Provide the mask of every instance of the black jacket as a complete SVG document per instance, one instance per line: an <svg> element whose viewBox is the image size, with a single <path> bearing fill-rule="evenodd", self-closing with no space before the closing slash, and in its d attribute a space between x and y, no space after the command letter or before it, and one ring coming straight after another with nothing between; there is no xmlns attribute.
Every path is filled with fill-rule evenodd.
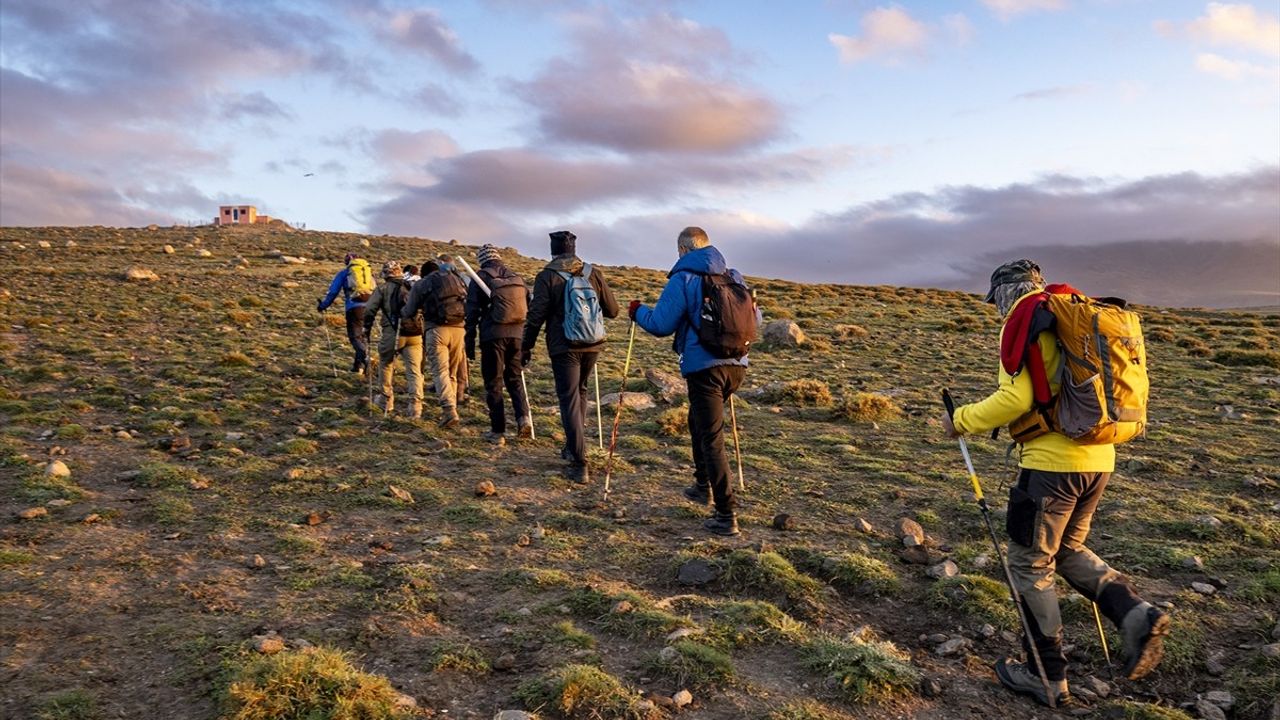
<svg viewBox="0 0 1280 720"><path fill-rule="evenodd" d="M571 352L598 352L604 343L588 346L571 346L566 339L563 326L565 281L558 272L565 272L572 275L581 275L584 263L574 255L556 256L537 276L523 333L522 350L532 351L542 326L546 324L546 343L549 355L554 356ZM614 318L618 316L620 308L601 270L593 265L589 281L599 297L601 310L606 318Z"/></svg>
<svg viewBox="0 0 1280 720"><path fill-rule="evenodd" d="M474 354L477 333L482 344L499 338L521 338L523 334L523 323L495 324L490 317L489 311L491 303L490 296L473 281L469 286L466 302L466 325L465 348L469 356ZM494 278L520 278L500 261L495 260L484 264L476 273L486 285L492 287Z"/></svg>
<svg viewBox="0 0 1280 720"><path fill-rule="evenodd" d="M437 313L436 308L438 295L444 276L452 272L448 270L438 270L414 283L408 301L402 310L402 316L411 317L420 312L425 322L424 327L428 329L440 325L435 320ZM459 323L455 326L461 327L463 323Z"/></svg>

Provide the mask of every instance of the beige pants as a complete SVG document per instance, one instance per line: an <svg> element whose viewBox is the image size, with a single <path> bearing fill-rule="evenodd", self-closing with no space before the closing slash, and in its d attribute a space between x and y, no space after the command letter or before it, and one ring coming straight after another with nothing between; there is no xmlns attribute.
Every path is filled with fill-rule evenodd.
<svg viewBox="0 0 1280 720"><path fill-rule="evenodd" d="M437 393L442 407L455 409L467 386L467 367L464 346L465 330L461 327L437 326L428 329L424 337L424 350L429 359Z"/></svg>
<svg viewBox="0 0 1280 720"><path fill-rule="evenodd" d="M393 380L395 356L399 354L405 366L406 377L408 382L408 393L412 402L412 411L414 415L420 415L424 395L423 390L423 377L421 371L423 344L421 336L407 337L398 337L393 333L384 332L379 343L379 353L381 366L382 392L388 410L394 405L394 395Z"/></svg>

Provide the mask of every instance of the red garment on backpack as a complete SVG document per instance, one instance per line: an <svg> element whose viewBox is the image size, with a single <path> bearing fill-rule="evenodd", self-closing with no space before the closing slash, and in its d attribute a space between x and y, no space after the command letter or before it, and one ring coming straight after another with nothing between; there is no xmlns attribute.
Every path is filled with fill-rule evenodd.
<svg viewBox="0 0 1280 720"><path fill-rule="evenodd" d="M1038 334L1053 327L1053 317L1045 306L1050 294L1068 294L1083 295L1078 290L1068 284L1053 284L1038 293L1024 297L1009 314L1001 341L1000 356L1003 369L1012 376L1020 372L1024 365L1028 367L1032 382L1036 404L1042 407L1047 406L1053 398L1038 340Z"/></svg>

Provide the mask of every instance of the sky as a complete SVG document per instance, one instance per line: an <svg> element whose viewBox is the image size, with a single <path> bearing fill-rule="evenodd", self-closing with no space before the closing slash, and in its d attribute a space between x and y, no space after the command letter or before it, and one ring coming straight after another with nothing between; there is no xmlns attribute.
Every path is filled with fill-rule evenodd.
<svg viewBox="0 0 1280 720"><path fill-rule="evenodd" d="M243 203L305 228L489 242L545 258L548 231L570 227L588 261L668 268L681 227L701 225L733 264L749 274L808 281L935 286L983 291L992 265L1021 255L1041 260L1047 277L1147 302L1188 305L1280 305L1280 4L1168 0L728 1L636 0L632 2L321 0L0 0L0 225L133 225L209 222L220 204Z"/></svg>

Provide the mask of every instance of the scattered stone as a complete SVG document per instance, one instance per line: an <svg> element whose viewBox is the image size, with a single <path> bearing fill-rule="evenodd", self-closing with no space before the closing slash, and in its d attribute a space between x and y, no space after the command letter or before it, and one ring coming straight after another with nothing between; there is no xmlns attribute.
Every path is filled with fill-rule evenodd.
<svg viewBox="0 0 1280 720"><path fill-rule="evenodd" d="M1225 711L1230 711L1236 700L1229 691L1209 691L1203 695L1203 699L1217 706Z"/></svg>
<svg viewBox="0 0 1280 720"><path fill-rule="evenodd" d="M284 255L279 258L284 264L292 264L299 265L307 263L307 258Z"/></svg>
<svg viewBox="0 0 1280 720"><path fill-rule="evenodd" d="M276 249L269 249L264 253L264 257L274 259L282 257L284 254L282 250Z"/></svg>
<svg viewBox="0 0 1280 720"><path fill-rule="evenodd" d="M1276 640L1280 640L1280 622L1277 622L1276 626L1273 629L1270 634L1272 639Z"/></svg>
<svg viewBox="0 0 1280 720"><path fill-rule="evenodd" d="M929 677L921 678L919 689L922 696L928 698L935 698L942 694L943 688L941 684L937 679Z"/></svg>
<svg viewBox="0 0 1280 720"><path fill-rule="evenodd" d="M49 500L46 504L47 507L53 507L55 508L64 507L74 504L71 500L60 498Z"/></svg>
<svg viewBox="0 0 1280 720"><path fill-rule="evenodd" d="M925 534L923 528L915 521L909 518L899 518L895 527L897 537L901 540L904 547L914 547L924 545Z"/></svg>
<svg viewBox="0 0 1280 720"><path fill-rule="evenodd" d="M939 554L929 551L926 547L918 545L913 547L907 547L900 551L899 557L907 563L921 565L932 565L940 562L943 558Z"/></svg>
<svg viewBox="0 0 1280 720"><path fill-rule="evenodd" d="M301 284L295 281L287 280L283 280L278 283L279 288L292 289L296 288L301 287Z"/></svg>
<svg viewBox="0 0 1280 720"><path fill-rule="evenodd" d="M669 646L665 646L659 651L658 656L659 661L665 663L673 663L679 658L680 654L676 648Z"/></svg>
<svg viewBox="0 0 1280 720"><path fill-rule="evenodd" d="M1247 416L1235 409L1233 405L1229 404L1217 405L1216 410L1220 418L1228 420L1239 420L1246 419Z"/></svg>
<svg viewBox="0 0 1280 720"><path fill-rule="evenodd" d="M1194 707L1200 718L1207 720L1226 720L1226 716L1222 709L1207 700L1202 699L1198 699L1195 703Z"/></svg>
<svg viewBox="0 0 1280 720"><path fill-rule="evenodd" d="M505 653L498 656L492 661L491 665L494 670L505 672L516 668L516 658L514 654L510 653Z"/></svg>
<svg viewBox="0 0 1280 720"><path fill-rule="evenodd" d="M213 253L207 249L201 248L196 251L196 255L203 258L212 257Z"/></svg>
<svg viewBox="0 0 1280 720"><path fill-rule="evenodd" d="M666 642L671 643L683 638L692 636L697 634L699 631L692 628L679 628L666 635Z"/></svg>
<svg viewBox="0 0 1280 720"><path fill-rule="evenodd" d="M968 638L958 637L946 641L937 646L934 651L938 656L947 657L957 654L967 647L969 643Z"/></svg>
<svg viewBox="0 0 1280 720"><path fill-rule="evenodd" d="M406 713L418 707L416 699L409 695L404 693L398 693L393 703L394 707L402 713Z"/></svg>
<svg viewBox="0 0 1280 720"><path fill-rule="evenodd" d="M260 569L265 567L267 563L263 557L259 554L254 554L246 563L247 567L254 569Z"/></svg>
<svg viewBox="0 0 1280 720"><path fill-rule="evenodd" d="M48 515L48 510L44 507L33 507L17 512L17 518L24 520L32 520L38 518L44 517Z"/></svg>
<svg viewBox="0 0 1280 720"><path fill-rule="evenodd" d="M172 245L165 244L162 248L162 252L165 254L174 254L175 250Z"/></svg>
<svg viewBox="0 0 1280 720"><path fill-rule="evenodd" d="M493 482L490 480L485 479L477 482L474 488L474 495L477 497L490 497L496 495L496 488Z"/></svg>
<svg viewBox="0 0 1280 720"><path fill-rule="evenodd" d="M806 336L797 323L790 320L776 320L765 325L761 334L764 341L770 345L781 347L797 347L806 343Z"/></svg>
<svg viewBox="0 0 1280 720"><path fill-rule="evenodd" d="M308 526L315 526L321 524L332 517L332 513L329 511L317 512L314 511L307 514L305 521Z"/></svg>
<svg viewBox="0 0 1280 720"><path fill-rule="evenodd" d="M65 244L65 247L69 248L73 248L78 246L78 242L77 244L76 241L72 240L67 240Z"/></svg>
<svg viewBox="0 0 1280 720"><path fill-rule="evenodd" d="M611 607L610 614L624 614L634 611L634 606L630 601L624 600L620 600Z"/></svg>
<svg viewBox="0 0 1280 720"><path fill-rule="evenodd" d="M115 433L115 437L119 439L126 440L130 440L133 438L127 430L120 430Z"/></svg>
<svg viewBox="0 0 1280 720"><path fill-rule="evenodd" d="M978 632L981 637L989 639L995 636L997 632L996 628L992 625L990 623L982 625Z"/></svg>
<svg viewBox="0 0 1280 720"><path fill-rule="evenodd" d="M945 560L944 561L930 567L926 570L926 574L930 577L936 579L941 579L953 577L959 575L959 568L952 560Z"/></svg>
<svg viewBox="0 0 1280 720"><path fill-rule="evenodd" d="M1212 595L1216 592L1217 588L1210 584L1199 582L1191 582L1191 589L1198 593L1208 596L1208 595Z"/></svg>
<svg viewBox="0 0 1280 720"><path fill-rule="evenodd" d="M1262 646L1260 650L1263 656L1272 659L1280 659L1280 642Z"/></svg>
<svg viewBox="0 0 1280 720"><path fill-rule="evenodd" d="M1210 515L1201 515L1194 518L1193 523L1196 525L1216 529L1221 528L1223 524L1222 521L1215 517Z"/></svg>
<svg viewBox="0 0 1280 720"><path fill-rule="evenodd" d="M495 714L492 720L537 720L536 716L524 711L518 710L502 710Z"/></svg>
<svg viewBox="0 0 1280 720"><path fill-rule="evenodd" d="M56 460L48 463L45 467L45 475L56 478L71 478L71 472L67 465L61 461Z"/></svg>
<svg viewBox="0 0 1280 720"><path fill-rule="evenodd" d="M1106 682L1094 676L1086 676L1083 680L1084 685L1099 697L1104 698L1108 697L1112 691L1111 686Z"/></svg>
<svg viewBox="0 0 1280 720"><path fill-rule="evenodd" d="M446 547L452 544L452 540L450 536L446 535L440 535L429 538L423 542L427 545Z"/></svg>
<svg viewBox="0 0 1280 720"><path fill-rule="evenodd" d="M97 513L91 513L86 515L82 518L80 522L84 524L93 524L98 522L101 520L101 516Z"/></svg>
<svg viewBox="0 0 1280 720"><path fill-rule="evenodd" d="M277 653L285 649L285 644L282 638L273 633L271 634L255 636L252 639L254 650L260 653L269 655Z"/></svg>
<svg viewBox="0 0 1280 720"><path fill-rule="evenodd" d="M389 495L407 504L415 504L415 500L410 492L393 485L389 485L387 491Z"/></svg>
<svg viewBox="0 0 1280 720"><path fill-rule="evenodd" d="M935 645L943 643L950 639L950 636L944 633L935 633L927 635L922 635L921 639Z"/></svg>
<svg viewBox="0 0 1280 720"><path fill-rule="evenodd" d="M1202 559L1198 556L1190 556L1182 560L1181 564L1183 568L1194 570L1202 570L1204 566Z"/></svg>
<svg viewBox="0 0 1280 720"><path fill-rule="evenodd" d="M306 474L306 469L299 467L295 467L286 470L283 474L284 479L288 481L293 481L303 479Z"/></svg>
<svg viewBox="0 0 1280 720"><path fill-rule="evenodd" d="M623 406L628 409L644 410L656 407L656 403L648 393L634 391L625 393L625 397L623 401ZM601 406L616 406L618 402L619 393L610 393L605 395L601 399Z"/></svg>
<svg viewBox="0 0 1280 720"><path fill-rule="evenodd" d="M680 397L687 395L687 386L679 376L665 371L650 368L645 370L644 375L646 379L657 391L662 400L669 403Z"/></svg>
<svg viewBox="0 0 1280 720"><path fill-rule="evenodd" d="M873 526L866 520L864 518L858 517L853 520L852 524L854 529L865 534L870 534L874 532Z"/></svg>
<svg viewBox="0 0 1280 720"><path fill-rule="evenodd" d="M682 708L689 705L693 702L693 695L686 689L682 689L671 696L671 699L677 708Z"/></svg>
<svg viewBox="0 0 1280 720"><path fill-rule="evenodd" d="M773 529L780 531L793 531L797 529L797 524L794 518L788 514L784 513L779 513L773 517L772 525Z"/></svg>
<svg viewBox="0 0 1280 720"><path fill-rule="evenodd" d="M158 281L160 278L154 271L140 266L131 266L124 271L124 280L130 282L151 282Z"/></svg>
<svg viewBox="0 0 1280 720"><path fill-rule="evenodd" d="M516 612L517 616L526 617L532 616L533 612L530 608L526 607L520 607Z"/></svg>
<svg viewBox="0 0 1280 720"><path fill-rule="evenodd" d="M1214 655L1207 658L1204 663L1205 669L1208 674L1216 677L1224 674L1227 669L1225 665L1221 660L1221 656Z"/></svg>
<svg viewBox="0 0 1280 720"><path fill-rule="evenodd" d="M973 560L973 564L976 569L986 569L991 565L992 559L990 555L984 554L976 556Z"/></svg>
<svg viewBox="0 0 1280 720"><path fill-rule="evenodd" d="M704 586L716 580L721 575L721 569L717 566L704 559L694 558L681 565L678 571L677 580L681 585L690 586Z"/></svg>

